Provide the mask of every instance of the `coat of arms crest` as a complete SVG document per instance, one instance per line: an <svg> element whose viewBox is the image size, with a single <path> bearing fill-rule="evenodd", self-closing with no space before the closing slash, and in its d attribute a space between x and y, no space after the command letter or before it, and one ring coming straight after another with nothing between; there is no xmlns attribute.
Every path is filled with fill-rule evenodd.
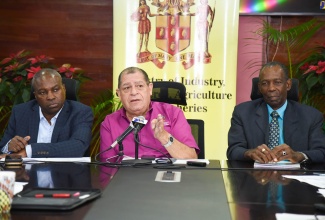
<svg viewBox="0 0 325 220"><path fill-rule="evenodd" d="M210 64L212 55L208 52L208 37L212 27L215 11L211 9L208 3L208 0L200 0L200 4L197 8L196 12L191 12L191 7L195 5L195 0L152 0L151 5L157 7L157 13L155 14L151 13L151 9L145 0L139 0L139 8L132 14L131 19L134 21L138 21L139 45L139 49L137 55L137 59L138 63L142 63L152 61L158 68L163 68L166 62L181 62L186 70L193 65L195 61L199 61ZM151 31L151 22L148 17L156 17L155 38L155 46L164 52L157 52L151 53L148 48L149 34ZM192 37L191 22L191 17L195 17L196 24L195 29L195 33L197 33L198 45L194 52L180 53L185 50L190 46Z"/></svg>

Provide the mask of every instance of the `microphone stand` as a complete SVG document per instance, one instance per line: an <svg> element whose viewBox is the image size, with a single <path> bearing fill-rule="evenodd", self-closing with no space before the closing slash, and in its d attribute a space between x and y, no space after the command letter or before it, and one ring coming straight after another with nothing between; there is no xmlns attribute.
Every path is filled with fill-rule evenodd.
<svg viewBox="0 0 325 220"><path fill-rule="evenodd" d="M118 141L119 147L119 151L118 156L124 156L123 148L123 144L121 140L119 143Z"/></svg>
<svg viewBox="0 0 325 220"><path fill-rule="evenodd" d="M138 160L138 153L139 143L138 145L139 139L138 132L136 132L134 133L135 147L135 160Z"/></svg>
<svg viewBox="0 0 325 220"><path fill-rule="evenodd" d="M122 140L117 142L119 146L119 150L118 154L109 158L108 159L110 160L114 158L116 158L115 163L120 163L123 159L124 154L123 149L124 149L123 146Z"/></svg>
<svg viewBox="0 0 325 220"><path fill-rule="evenodd" d="M152 164L152 161L151 160L147 160L139 159L138 157L139 141L138 131L136 130L134 130L134 134L135 150L135 159L133 160L124 160L123 163L137 165L147 165Z"/></svg>

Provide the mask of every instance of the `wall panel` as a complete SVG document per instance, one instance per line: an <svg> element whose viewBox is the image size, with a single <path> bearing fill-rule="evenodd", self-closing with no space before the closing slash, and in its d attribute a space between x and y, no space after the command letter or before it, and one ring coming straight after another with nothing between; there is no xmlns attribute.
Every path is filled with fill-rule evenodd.
<svg viewBox="0 0 325 220"><path fill-rule="evenodd" d="M113 0L44 0L40 1L34 0L0 0L0 59L6 57L11 53L17 52L23 49L32 51L34 55L45 54L55 58L54 62L57 66L66 63L70 63L75 67L79 67L85 70L87 76L93 79L82 86L82 90L86 92L86 96L84 92L80 100L86 104L90 104L92 97L103 90L112 88L113 52Z"/></svg>

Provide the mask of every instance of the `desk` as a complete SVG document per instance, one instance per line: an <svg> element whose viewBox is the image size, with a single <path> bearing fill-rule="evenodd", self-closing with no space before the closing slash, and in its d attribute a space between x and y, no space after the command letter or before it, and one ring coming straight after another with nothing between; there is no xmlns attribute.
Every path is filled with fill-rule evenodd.
<svg viewBox="0 0 325 220"><path fill-rule="evenodd" d="M220 163L224 169L223 174L224 180L226 187L227 196L232 218L233 220L260 219L266 220L271 219L276 220L275 213L285 213L306 214L315 215L313 214L325 215L314 208L314 203L325 203L325 199L322 195L317 193L318 188L305 183L302 183L296 180L282 178L282 175L303 175L305 174L312 175L313 171L317 170L325 173L324 164L319 164L310 166L305 170L258 170L253 168L253 162L224 161ZM270 196L273 186L278 190L277 195L275 200L272 200Z"/></svg>
<svg viewBox="0 0 325 220"><path fill-rule="evenodd" d="M317 188L297 181L281 179L279 174L289 171L267 171L255 170L252 163L243 163L232 161L212 161L207 168L189 168L177 170L181 172L181 183L167 183L155 182L156 173L161 170L151 168L139 168L123 167L118 169L91 164L59 163L36 164L32 165L32 169L28 172L28 176L21 170L17 171L18 180L25 181L29 178L27 188L37 187L37 176L35 172L40 169L49 168L52 174L54 188L66 187L71 188L90 187L102 189L102 196L97 199L71 211L57 212L51 211L11 210L11 219L45 219L49 220L56 219L64 220L85 219L95 220L100 219L142 219L184 219L188 220L213 219L232 219L236 220L257 219L275 219L275 212L285 212L301 214L313 214L317 211L313 208L313 203L325 203L325 199L316 192ZM282 202L268 203L269 182L261 181L269 176L276 186L281 186L283 195ZM309 170L315 169L325 171L324 164L312 167L307 170L300 170L290 171L293 175L306 173L310 174Z"/></svg>
<svg viewBox="0 0 325 220"><path fill-rule="evenodd" d="M181 174L181 183L156 182L155 180L158 170L150 168L121 168L118 172L104 192L101 199L97 200L92 208L85 218L90 220L99 219L105 216L111 219L118 219L125 220L130 219L134 220L153 219L197 220L202 219L222 219L224 220L231 219L223 183L222 175L220 170L198 169L185 170L187 169L178 170Z"/></svg>

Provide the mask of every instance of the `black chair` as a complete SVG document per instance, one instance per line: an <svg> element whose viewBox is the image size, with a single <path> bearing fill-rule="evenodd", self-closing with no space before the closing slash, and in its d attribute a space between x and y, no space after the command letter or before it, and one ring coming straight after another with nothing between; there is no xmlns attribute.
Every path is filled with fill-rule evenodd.
<svg viewBox="0 0 325 220"><path fill-rule="evenodd" d="M186 98L186 88L184 84L178 82L164 81L156 81L158 82L153 82L153 93L151 99L152 101L163 102L171 104L174 104L186 106L187 105ZM200 119L187 119L187 120L191 127L192 134L194 137L200 149L200 152L198 156L199 159L205 159L204 146L204 121Z"/></svg>
<svg viewBox="0 0 325 220"><path fill-rule="evenodd" d="M62 78L62 81L65 86L66 90L66 99L70 100L79 101L78 92L79 84L77 83L79 82L74 79L66 78ZM35 99L34 91L33 87L31 87L30 100Z"/></svg>
<svg viewBox="0 0 325 220"><path fill-rule="evenodd" d="M160 81L155 81L157 82L153 82L153 90L151 98L152 101L163 102L173 104L183 105L185 106L187 105L186 98L186 88L183 84L178 82Z"/></svg>
<svg viewBox="0 0 325 220"><path fill-rule="evenodd" d="M291 88L287 93L287 99L293 100L298 102L299 100L299 80L294 78L292 78L292 84ZM253 79L252 77L252 88L250 97L252 101L256 99L261 98L263 97L261 93L259 92L258 85L259 79L258 77L254 77Z"/></svg>
<svg viewBox="0 0 325 220"><path fill-rule="evenodd" d="M204 146L205 143L204 138L204 121L200 119L187 119L187 120L191 127L192 134L194 137L200 149L200 153L198 155L198 159L205 159L205 155Z"/></svg>

